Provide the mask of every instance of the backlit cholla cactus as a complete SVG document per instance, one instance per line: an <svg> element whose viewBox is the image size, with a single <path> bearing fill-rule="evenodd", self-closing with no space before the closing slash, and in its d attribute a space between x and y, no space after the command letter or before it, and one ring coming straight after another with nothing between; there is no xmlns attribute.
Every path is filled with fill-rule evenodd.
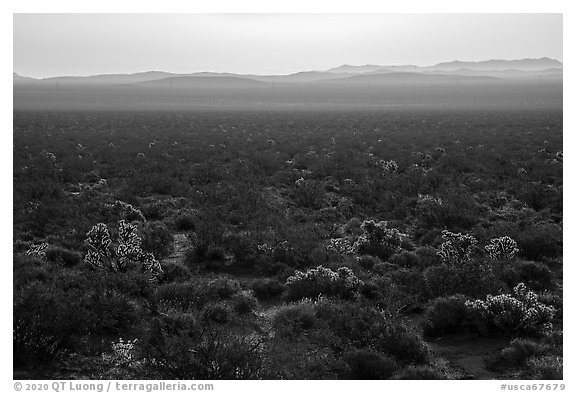
<svg viewBox="0 0 576 393"><path fill-rule="evenodd" d="M274 250L274 248L265 243L263 244L261 244L257 245L257 249L261 252L265 254L273 254Z"/></svg>
<svg viewBox="0 0 576 393"><path fill-rule="evenodd" d="M84 259L86 262L95 267L104 268L111 270L117 270L114 264L114 260L110 246L112 241L107 227L104 223L98 223L86 234L87 238L84 242L88 245L89 249Z"/></svg>
<svg viewBox="0 0 576 393"><path fill-rule="evenodd" d="M477 242L476 238L470 235L450 232L445 229L442 233L443 242L440 247L438 254L444 262L452 265L461 263L470 260L474 246Z"/></svg>
<svg viewBox="0 0 576 393"><path fill-rule="evenodd" d="M395 173L398 171L398 167L397 163L393 160L388 161L382 160L380 160L376 163L386 172L391 173Z"/></svg>
<svg viewBox="0 0 576 393"><path fill-rule="evenodd" d="M511 238L507 236L491 239L491 243L484 248L489 254L492 259L500 261L510 260L519 252L516 241Z"/></svg>
<svg viewBox="0 0 576 393"><path fill-rule="evenodd" d="M305 298L315 299L322 295L327 296L337 296L345 298L353 297L363 283L353 272L349 267L341 267L334 271L323 266L319 266L304 272L296 270L293 276L288 277L286 284L288 298L293 300Z"/></svg>
<svg viewBox="0 0 576 393"><path fill-rule="evenodd" d="M331 251L334 251L341 254L353 254L355 251L354 244L346 238L332 238L326 248Z"/></svg>
<svg viewBox="0 0 576 393"><path fill-rule="evenodd" d="M37 257L37 258L45 260L46 258L46 252L45 252L48 247L48 243L43 243L39 244L32 244L26 252L26 255Z"/></svg>
<svg viewBox="0 0 576 393"><path fill-rule="evenodd" d="M360 254L374 254L374 250L377 248L385 248L387 254L392 254L399 250L402 243L402 235L396 228L387 228L387 221L381 221L377 223L372 220L366 220L360 225L363 233L356 241L354 244L354 250Z"/></svg>
<svg viewBox="0 0 576 393"><path fill-rule="evenodd" d="M136 232L138 228L134 225L121 220L119 223L119 227L117 239L117 244L113 244L107 225L99 222L86 234L87 238L85 242L89 248L84 260L95 268L101 268L113 271L126 271L130 265L136 264L140 264L142 272L150 274L153 281L162 271L160 264L155 258L152 253L145 253L141 248L141 239Z"/></svg>
<svg viewBox="0 0 576 393"><path fill-rule="evenodd" d="M545 305L538 300L538 296L533 292L527 289L524 283L519 283L514 289L514 294L488 295L485 301L481 300L469 301L465 302L466 307L481 320L488 324L489 327L508 334L512 333L529 334L542 333L551 330L553 317L556 311L554 307Z"/></svg>
<svg viewBox="0 0 576 393"><path fill-rule="evenodd" d="M118 342L112 342L112 354L101 354L104 361L111 363L115 366L122 366L131 365L135 360L134 352L136 351L136 344L138 343L138 339L124 341L121 337Z"/></svg>

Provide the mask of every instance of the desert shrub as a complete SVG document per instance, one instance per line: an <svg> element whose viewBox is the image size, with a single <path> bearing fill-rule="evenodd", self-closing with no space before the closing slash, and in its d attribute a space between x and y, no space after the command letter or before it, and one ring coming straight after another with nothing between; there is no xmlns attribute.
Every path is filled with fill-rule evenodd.
<svg viewBox="0 0 576 393"><path fill-rule="evenodd" d="M542 303L548 306L553 307L556 311L554 315L554 320L558 321L562 321L563 317L563 309L564 303L562 295L548 291L538 293L538 300Z"/></svg>
<svg viewBox="0 0 576 393"><path fill-rule="evenodd" d="M275 279L257 279L252 283L251 287L257 299L262 300L270 300L278 298L283 294L285 288L284 285Z"/></svg>
<svg viewBox="0 0 576 393"><path fill-rule="evenodd" d="M386 275L390 272L392 272L399 268L398 267L398 266L389 262L377 262L374 266L372 270L376 273L380 275Z"/></svg>
<svg viewBox="0 0 576 393"><path fill-rule="evenodd" d="M394 359L390 358L368 350L357 350L346 355L344 358L350 370L348 377L348 379L361 380L382 380L390 378L398 368L398 366Z"/></svg>
<svg viewBox="0 0 576 393"><path fill-rule="evenodd" d="M549 345L541 343L528 339L517 338L511 341L508 347L502 349L500 353L489 361L488 366L492 369L513 369L522 367L529 358L542 356L548 353L551 349Z"/></svg>
<svg viewBox="0 0 576 393"><path fill-rule="evenodd" d="M563 356L547 355L541 357L529 359L526 363L528 368L528 371L534 379L543 380L563 380Z"/></svg>
<svg viewBox="0 0 576 393"><path fill-rule="evenodd" d="M156 290L154 298L160 303L165 303L178 308L185 310L192 308L200 309L210 302L218 302L231 299L231 297L240 291L240 287L239 282L223 277L211 280L199 279L182 282L172 282L160 285Z"/></svg>
<svg viewBox="0 0 576 393"><path fill-rule="evenodd" d="M292 190L291 196L295 202L297 206L307 208L317 209L324 203L325 195L326 194L322 183L317 181L300 178L295 182L295 186Z"/></svg>
<svg viewBox="0 0 576 393"><path fill-rule="evenodd" d="M15 254L13 258L13 281L15 290L25 285L30 282L36 281L43 282L49 282L52 276L51 270L55 268L54 267L35 257L19 254Z"/></svg>
<svg viewBox="0 0 576 393"><path fill-rule="evenodd" d="M210 266L214 268L218 266L217 262L218 263L222 264L226 258L225 250L221 247L213 244L212 243L202 242L186 250L185 255L185 263L190 266L201 263L207 262Z"/></svg>
<svg viewBox="0 0 576 393"><path fill-rule="evenodd" d="M416 270L412 270L407 268L398 268L388 273L387 276L391 279L393 283L400 287L404 293L415 295L421 297L425 297L426 291L426 282L421 272Z"/></svg>
<svg viewBox="0 0 576 393"><path fill-rule="evenodd" d="M359 265L363 268L367 270L372 270L376 264L382 262L378 257L370 255L363 255L358 258Z"/></svg>
<svg viewBox="0 0 576 393"><path fill-rule="evenodd" d="M161 330L171 335L174 334L186 334L193 336L199 333L202 327L197 314L195 313L189 313L171 310L169 312L154 320L152 324L152 330ZM158 335L157 331L154 333Z"/></svg>
<svg viewBox="0 0 576 393"><path fill-rule="evenodd" d="M227 300L232 298L232 296L239 292L241 288L239 281L225 277L219 277L209 281L205 286L204 292L204 296L213 299Z"/></svg>
<svg viewBox="0 0 576 393"><path fill-rule="evenodd" d="M286 297L290 300L296 300L304 298L316 298L321 295L332 296L338 296L344 298L352 298L357 292L361 284L361 282L348 267L340 267L336 272L322 266L318 266L317 268L311 269L306 272L296 271L294 275L288 278L286 282Z"/></svg>
<svg viewBox="0 0 576 393"><path fill-rule="evenodd" d="M402 235L396 228L388 228L387 221L376 222L372 220L366 220L361 224L362 234L353 245L359 255L367 254L376 256L386 262L390 256L399 251L402 241Z"/></svg>
<svg viewBox="0 0 576 393"><path fill-rule="evenodd" d="M142 236L141 246L143 250L154 254L157 259L161 259L169 255L173 249L173 236L166 226L159 222L149 222L151 223L146 223L140 231Z"/></svg>
<svg viewBox="0 0 576 393"><path fill-rule="evenodd" d="M544 333L541 339L541 342L554 348L557 352L561 353L563 349L563 330L551 330L553 331L548 331Z"/></svg>
<svg viewBox="0 0 576 393"><path fill-rule="evenodd" d="M456 333L466 329L466 325L468 314L466 306L466 297L461 295L457 295L444 298L438 298L434 300L426 310L423 325L423 333L427 336L437 336L447 334Z"/></svg>
<svg viewBox="0 0 576 393"><path fill-rule="evenodd" d="M43 283L34 282L23 287L14 294L13 346L14 364L27 367L49 363L66 350L73 348L75 338L83 332L82 314L73 310L74 305L69 303L62 293L57 293Z"/></svg>
<svg viewBox="0 0 576 393"><path fill-rule="evenodd" d="M549 268L544 263L529 261L517 261L504 267L500 274L502 281L512 288L522 281L524 283L529 287L536 290L549 289L553 287L553 275Z"/></svg>
<svg viewBox="0 0 576 393"><path fill-rule="evenodd" d="M445 375L441 372L431 367L427 366L408 366L399 373L396 378L402 380L442 380L447 379Z"/></svg>
<svg viewBox="0 0 576 393"><path fill-rule="evenodd" d="M226 323L230 321L232 316L232 310L230 306L226 303L222 302L216 303L208 303L202 311L201 317L203 321L209 321L214 322L218 324L222 324Z"/></svg>
<svg viewBox="0 0 576 393"><path fill-rule="evenodd" d="M13 334L15 363L29 366L47 363L55 359L66 351L80 351L85 349L82 341L88 333L94 337L118 334L123 331L127 331L134 326L137 319L134 307L125 296L121 295L117 290L104 288L108 284L95 277L89 279L84 276L59 275L49 283L31 282L15 291L14 296L14 317Z"/></svg>
<svg viewBox="0 0 576 393"><path fill-rule="evenodd" d="M540 302L534 292L529 291L523 283L519 283L514 289L514 294L506 294L493 296L488 294L485 301L480 300L470 301L466 302L466 306L473 314L478 322L483 325L490 331L496 332L502 334L511 334L530 335L539 334L548 331L552 328L552 321L555 311L553 307L547 306Z"/></svg>
<svg viewBox="0 0 576 393"><path fill-rule="evenodd" d="M168 262L162 264L163 272L159 279L159 283L179 282L186 281L190 279L191 275L190 271L185 267L177 263Z"/></svg>
<svg viewBox="0 0 576 393"><path fill-rule="evenodd" d="M410 268L417 266L419 263L418 255L414 252L410 251L402 251L402 252L391 256L389 260L390 263L395 264L399 266Z"/></svg>
<svg viewBox="0 0 576 393"><path fill-rule="evenodd" d="M519 250L520 248L519 256L524 259L541 261L547 258L554 258L562 255L562 231L558 226L551 224L542 224L530 227L516 236Z"/></svg>
<svg viewBox="0 0 576 393"><path fill-rule="evenodd" d="M174 333L161 330L156 330L142 345L145 356L146 376L155 378L187 380L197 379L202 380L260 379L263 373L262 338L255 334L247 338L239 336L221 328L218 324L206 324L198 332L184 331Z"/></svg>
<svg viewBox="0 0 576 393"><path fill-rule="evenodd" d="M166 213L166 209L162 202L158 201L154 201L152 202L141 206L141 211L143 215L148 221L153 220L161 220L165 217Z"/></svg>
<svg viewBox="0 0 576 393"><path fill-rule="evenodd" d="M48 247L45 254L47 261L60 264L67 267L72 267L77 265L82 262L82 258L80 254L74 251L65 248L52 246L54 247Z"/></svg>
<svg viewBox="0 0 576 393"><path fill-rule="evenodd" d="M234 256L234 261L235 265L248 269L253 268L256 262L257 252L257 246L253 240L248 236L240 234L229 234L223 238L223 247Z"/></svg>
<svg viewBox="0 0 576 393"><path fill-rule="evenodd" d="M318 325L318 320L315 314L315 307L313 302L308 299L305 299L298 302L281 306L279 310L274 314L273 325L275 330L278 335L284 337L298 336L303 332L312 329Z"/></svg>
<svg viewBox="0 0 576 393"><path fill-rule="evenodd" d="M374 299L378 298L379 294L379 288L377 284L375 282L371 281L364 281L362 285L361 286L359 291L362 296L367 299Z"/></svg>
<svg viewBox="0 0 576 393"><path fill-rule="evenodd" d="M315 305L316 317L328 327L336 339L331 339L335 345L346 347L352 346L356 348L371 348L380 353L394 357L401 364L420 364L427 363L429 359L428 348L421 338L413 332L402 322L373 307L346 302L335 302L325 299L321 299Z"/></svg>
<svg viewBox="0 0 576 393"><path fill-rule="evenodd" d="M437 265L441 262L441 258L436 249L432 247L428 246L424 246L416 249L416 254L418 258L420 268L424 268Z"/></svg>
<svg viewBox="0 0 576 393"><path fill-rule="evenodd" d="M443 297L460 294L473 297L480 297L497 291L501 286L499 282L492 271L490 264L482 260L472 260L457 266L443 264L427 268L423 273L425 284L425 289L429 298Z"/></svg>
<svg viewBox="0 0 576 393"><path fill-rule="evenodd" d="M143 275L138 271L129 271L121 275L106 271L100 271L98 274L100 280L105 280L107 284L107 288L114 290L132 299L150 299L153 293L154 285L147 276Z"/></svg>
<svg viewBox="0 0 576 393"><path fill-rule="evenodd" d="M197 217L195 215L187 213L186 213L179 215L174 221L174 225L176 230L179 231L194 231L196 228Z"/></svg>
<svg viewBox="0 0 576 393"><path fill-rule="evenodd" d="M240 314L247 314L253 311L258 305L257 301L253 294L249 291L242 291L232 296L231 303L234 310L235 311Z"/></svg>
<svg viewBox="0 0 576 393"><path fill-rule="evenodd" d="M172 282L158 286L155 292L155 298L157 302L166 303L172 306L176 306L184 310L185 310L195 305L198 300L198 295L195 284L191 282Z"/></svg>

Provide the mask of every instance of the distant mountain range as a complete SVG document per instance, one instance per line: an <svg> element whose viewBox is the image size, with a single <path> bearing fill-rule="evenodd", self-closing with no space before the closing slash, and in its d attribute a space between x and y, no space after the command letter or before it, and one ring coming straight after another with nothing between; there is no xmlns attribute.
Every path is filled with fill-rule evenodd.
<svg viewBox="0 0 576 393"><path fill-rule="evenodd" d="M153 71L128 74L111 74L88 76L67 76L36 79L12 73L14 86L53 86L57 87L70 86L130 86L142 88L220 89L262 88L282 84L308 84L360 86L367 85L373 86L406 84L410 85L456 83L463 84L494 83L509 81L519 82L526 81L554 81L561 82L563 77L563 65L560 61L548 58L528 59L514 60L491 60L475 62L453 61L424 67L412 65L391 66L379 65L344 65L323 71L310 71L284 75L262 75L204 72L185 74L180 74L158 71Z"/></svg>

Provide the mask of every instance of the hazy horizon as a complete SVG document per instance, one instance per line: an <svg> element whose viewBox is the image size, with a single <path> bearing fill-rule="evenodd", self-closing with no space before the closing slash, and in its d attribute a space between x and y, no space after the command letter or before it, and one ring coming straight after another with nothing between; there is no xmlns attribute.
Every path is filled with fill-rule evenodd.
<svg viewBox="0 0 576 393"><path fill-rule="evenodd" d="M321 71L344 65L405 65L428 66L456 60L461 61L509 60L546 57L562 61L562 14L264 14L14 14L14 56L13 71L20 75L36 78L60 76L83 76L161 71L180 74L206 72L264 75L285 75L303 71Z"/></svg>

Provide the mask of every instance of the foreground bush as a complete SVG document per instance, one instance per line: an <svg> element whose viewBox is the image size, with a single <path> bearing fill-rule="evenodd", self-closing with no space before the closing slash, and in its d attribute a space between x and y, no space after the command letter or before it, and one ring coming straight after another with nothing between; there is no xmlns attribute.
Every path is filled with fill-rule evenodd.
<svg viewBox="0 0 576 393"><path fill-rule="evenodd" d="M398 368L397 363L392 359L374 352L366 350L357 350L345 356L345 360L350 370L349 379L362 380L380 380L389 379L395 372Z"/></svg>
<svg viewBox="0 0 576 393"><path fill-rule="evenodd" d="M467 298L462 295L456 295L446 298L438 298L432 302L425 312L423 327L423 333L427 336L439 336L439 335L456 333L466 329L466 325L468 317L468 311L466 305Z"/></svg>
<svg viewBox="0 0 576 393"><path fill-rule="evenodd" d="M197 330L190 328L171 333L161 330L154 332L143 346L147 376L162 379L182 379L186 380L197 379L201 380L234 379L261 379L263 371L262 338L256 335L251 335L245 338L208 324Z"/></svg>
<svg viewBox="0 0 576 393"><path fill-rule="evenodd" d="M528 370L534 379L543 380L563 380L563 356L548 355L543 357L535 358L531 359L527 361Z"/></svg>
<svg viewBox="0 0 576 393"><path fill-rule="evenodd" d="M331 301L327 299L321 299L315 304L316 316L324 325L328 327L334 336L331 340L345 347L366 348L371 348L379 353L394 357L399 364L426 364L429 360L429 353L426 345L421 338L401 321L381 310L377 310L370 306L365 306L355 303Z"/></svg>
<svg viewBox="0 0 576 393"><path fill-rule="evenodd" d="M14 293L14 316L13 327L14 361L17 365L30 367L50 363L69 351L86 351L90 349L84 341L87 335L94 337L113 335L125 332L134 327L137 320L134 305L116 289L106 288L110 281L100 280L98 276L88 278L82 275L67 275L51 276L48 282L33 281L17 288Z"/></svg>
<svg viewBox="0 0 576 393"><path fill-rule="evenodd" d="M495 295L497 296L488 295L485 301L479 300L466 302L466 306L473 314L481 325L491 331L502 334L509 335L519 334L522 335L536 335L551 330L555 309L540 302L534 292L529 291L523 283L519 283L514 289L514 294Z"/></svg>
<svg viewBox="0 0 576 393"><path fill-rule="evenodd" d="M504 348L497 356L490 361L489 367L493 369L516 369L524 366L526 362L529 358L542 356L550 352L552 348L550 345L529 339L522 339L518 338L511 341L508 347Z"/></svg>
<svg viewBox="0 0 576 393"><path fill-rule="evenodd" d="M443 380L447 379L445 375L439 371L432 368L428 366L409 366L400 372L396 378L402 380Z"/></svg>

